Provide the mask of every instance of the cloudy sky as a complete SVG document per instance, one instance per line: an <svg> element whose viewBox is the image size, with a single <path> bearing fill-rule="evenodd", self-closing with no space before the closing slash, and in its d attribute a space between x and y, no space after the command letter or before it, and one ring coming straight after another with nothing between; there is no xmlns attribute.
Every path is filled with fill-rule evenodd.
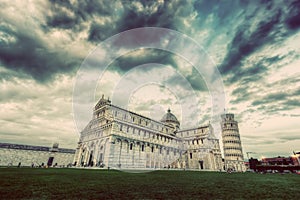
<svg viewBox="0 0 300 200"><path fill-rule="evenodd" d="M25 1L0 0L0 126L0 142L6 142L49 146L54 142L60 142L60 147L75 148L78 140L78 133L91 116L91 107L102 94L112 99L113 103L158 120L170 108L180 121L183 128L209 123L213 119L215 103L212 97L214 93L210 86L217 79L222 81L217 88L224 92L226 99L222 99L226 108L226 112L234 113L239 125L244 152L256 152L250 156L287 156L300 149L300 1L264 1L232 1L190 0L186 1L174 0L131 1L127 0L85 0L77 1L43 0ZM135 34L129 30L142 27L158 27L168 31L168 36L160 32L143 31ZM202 52L192 51L193 47L186 41L192 41L202 48ZM90 70L90 78L83 81L81 74ZM133 43L138 42L147 48L133 48ZM213 81L205 76L208 72L216 77ZM130 39L120 37L127 33L132 33ZM114 58L104 66L101 62L109 58ZM155 44L159 46L150 48L146 44ZM94 91L85 91L84 86ZM216 137L221 135L216 128ZM82 113L88 113L89 117L85 117ZM170 36L177 36L176 40Z"/></svg>

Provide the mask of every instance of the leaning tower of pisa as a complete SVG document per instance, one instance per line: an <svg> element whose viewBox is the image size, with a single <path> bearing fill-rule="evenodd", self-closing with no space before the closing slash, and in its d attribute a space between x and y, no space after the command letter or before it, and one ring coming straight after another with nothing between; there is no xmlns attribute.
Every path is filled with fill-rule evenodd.
<svg viewBox="0 0 300 200"><path fill-rule="evenodd" d="M222 138L224 154L224 164L225 170L232 169L236 170L237 171L244 171L245 169L244 159L243 154L241 142L238 125L238 122L234 120L234 114L224 114L221 116L222 120L221 124L222 130Z"/></svg>

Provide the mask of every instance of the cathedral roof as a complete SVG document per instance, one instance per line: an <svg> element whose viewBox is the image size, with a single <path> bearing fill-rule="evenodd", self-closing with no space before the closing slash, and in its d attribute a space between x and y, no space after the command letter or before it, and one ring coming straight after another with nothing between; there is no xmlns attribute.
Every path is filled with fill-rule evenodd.
<svg viewBox="0 0 300 200"><path fill-rule="evenodd" d="M110 101L108 97L108 99L104 99L104 95L102 95L102 97L97 103L95 106L95 109L97 109L104 105L111 103L111 101Z"/></svg>
<svg viewBox="0 0 300 200"><path fill-rule="evenodd" d="M168 123L174 123L179 125L180 123L177 119L175 115L171 113L171 111L172 110L168 109L168 112L162 117L161 122Z"/></svg>

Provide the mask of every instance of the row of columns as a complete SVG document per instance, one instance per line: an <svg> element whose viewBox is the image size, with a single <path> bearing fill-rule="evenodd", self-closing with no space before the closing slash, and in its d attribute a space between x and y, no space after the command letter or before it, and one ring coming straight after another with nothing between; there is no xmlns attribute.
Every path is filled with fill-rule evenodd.
<svg viewBox="0 0 300 200"><path fill-rule="evenodd" d="M107 158L107 152L109 141L108 137L106 140L103 140L99 142L95 143L88 142L79 144L79 146L76 151L74 162L76 163L76 166L86 167L87 166L91 166L89 167L96 166L100 166L100 165L104 166L106 161L108 160L104 158Z"/></svg>
<svg viewBox="0 0 300 200"><path fill-rule="evenodd" d="M116 137L112 143L113 143L110 150L113 155L110 160L110 163L116 167L121 168L155 168L172 167L172 162L174 168L177 167L174 163L176 161L180 158L181 150L171 147L165 147L161 145L157 144L150 144L152 143L138 141L126 138L122 138Z"/></svg>

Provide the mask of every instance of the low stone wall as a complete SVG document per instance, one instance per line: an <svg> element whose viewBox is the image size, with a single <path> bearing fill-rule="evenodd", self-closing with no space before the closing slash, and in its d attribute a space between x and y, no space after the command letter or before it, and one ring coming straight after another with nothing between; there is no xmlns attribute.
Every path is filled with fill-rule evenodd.
<svg viewBox="0 0 300 200"><path fill-rule="evenodd" d="M35 166L46 166L51 159L52 161L52 166L62 167L65 166L65 167L71 163L72 164L74 158L75 150L69 149L64 149L58 148L54 149L49 147L36 146L26 145L12 144L4 143L0 143L0 166L19 166L19 162L21 166L32 166L32 164Z"/></svg>

